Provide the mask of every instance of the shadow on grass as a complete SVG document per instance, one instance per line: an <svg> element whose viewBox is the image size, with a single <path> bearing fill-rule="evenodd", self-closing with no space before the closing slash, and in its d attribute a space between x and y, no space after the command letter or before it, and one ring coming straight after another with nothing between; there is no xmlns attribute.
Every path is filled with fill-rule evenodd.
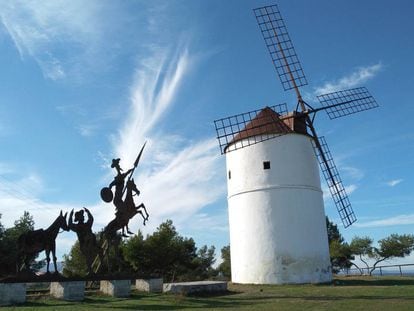
<svg viewBox="0 0 414 311"><path fill-rule="evenodd" d="M86 294L84 302L73 303L46 297L28 301L24 306L53 310L58 309L70 310L74 309L103 310L178 310L210 308L214 309L245 308L253 308L257 305L268 304L276 304L283 301L288 303L313 302L349 301L371 303L375 301L386 301L399 300L414 304L414 295L410 295L411 287L404 291L391 291L381 289L372 291L368 290L369 287L382 286L414 286L414 278L392 278L360 277L345 278L336 278L332 284L310 285L231 285L229 291L220 293L208 294L207 293L187 295L159 294L150 294L133 291L129 299L114 298L95 293ZM352 289L351 286L366 286L367 288L358 288ZM322 288L326 287L326 293Z"/></svg>
<svg viewBox="0 0 414 311"><path fill-rule="evenodd" d="M375 295L354 295L348 296L334 295L328 296L314 295L310 296L294 295L268 295L263 295L254 297L250 296L242 297L234 297L228 300L225 305L214 304L218 301L209 301L209 307L217 307L225 308L226 306L230 307L245 306L261 304L266 302L274 303L278 301L287 300L293 302L308 301L317 302L340 301L366 301L366 303L373 301L401 300L413 302L414 298L413 296L397 296ZM208 303L206 301L206 306Z"/></svg>
<svg viewBox="0 0 414 311"><path fill-rule="evenodd" d="M226 290L228 291L216 292L198 292L185 295L185 296L189 297L200 298L207 298L222 297L240 294L243 292L232 291Z"/></svg>
<svg viewBox="0 0 414 311"><path fill-rule="evenodd" d="M391 279L371 278L367 278L361 277L360 279L358 278L346 279L348 278L335 279L332 284L332 285L337 286L403 286L414 285L414 279L402 279L404 278L396 279Z"/></svg>
<svg viewBox="0 0 414 311"><path fill-rule="evenodd" d="M254 304L256 300L232 299L225 298L240 293L234 292L223 292L214 295L210 294L194 295L153 294L148 294L132 293L129 298L116 298L100 295L95 295L87 297L81 302L72 302L43 297L42 299L28 300L23 306L28 307L56 310L55 309L88 309L93 310L101 308L115 310L176 310L193 309L216 308L235 308L243 306L245 307Z"/></svg>

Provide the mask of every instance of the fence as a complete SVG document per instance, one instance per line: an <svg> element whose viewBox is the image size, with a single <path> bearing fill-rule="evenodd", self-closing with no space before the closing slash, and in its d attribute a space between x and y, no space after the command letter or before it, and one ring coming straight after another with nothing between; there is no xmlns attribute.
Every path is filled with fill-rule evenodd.
<svg viewBox="0 0 414 311"><path fill-rule="evenodd" d="M372 273L372 275L378 275L382 276L384 275L388 275L393 276L391 275L408 276L414 276L414 264L401 264L399 265L387 265L377 266L375 270ZM345 270L343 273L346 275L368 275L370 270L374 267L361 267L360 269L354 268Z"/></svg>

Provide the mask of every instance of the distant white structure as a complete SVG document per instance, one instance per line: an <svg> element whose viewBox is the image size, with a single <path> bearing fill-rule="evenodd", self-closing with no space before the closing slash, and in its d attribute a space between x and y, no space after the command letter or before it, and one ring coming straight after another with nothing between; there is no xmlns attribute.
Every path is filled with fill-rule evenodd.
<svg viewBox="0 0 414 311"><path fill-rule="evenodd" d="M228 150L237 149L226 153L231 262L232 281L236 283L271 284L302 283L318 283L331 281L332 277L322 192L318 166L312 145L312 138L306 134L305 124L294 117L287 122L280 121L271 127L258 124L269 119L274 120L280 118L271 108L265 108L227 146ZM292 129L290 133L243 148L235 148L257 135L270 135L280 132L280 123Z"/></svg>

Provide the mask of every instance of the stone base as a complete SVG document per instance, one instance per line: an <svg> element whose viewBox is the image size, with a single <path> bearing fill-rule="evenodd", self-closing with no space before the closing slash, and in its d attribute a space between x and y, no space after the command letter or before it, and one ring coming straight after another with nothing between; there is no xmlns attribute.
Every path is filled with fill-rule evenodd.
<svg viewBox="0 0 414 311"><path fill-rule="evenodd" d="M197 281L199 282L194 282L172 283L167 283L163 285L163 291L167 293L180 294L204 293L223 292L227 291L227 282L215 281Z"/></svg>
<svg viewBox="0 0 414 311"><path fill-rule="evenodd" d="M114 297L129 297L131 292L131 281L129 280L103 280L101 281L100 282L100 291L105 294Z"/></svg>
<svg viewBox="0 0 414 311"><path fill-rule="evenodd" d="M84 299L85 287L85 281L72 281L68 282L50 282L50 294L52 297L69 301L81 301Z"/></svg>
<svg viewBox="0 0 414 311"><path fill-rule="evenodd" d="M0 306L16 304L21 304L25 302L26 300L26 283L0 283Z"/></svg>
<svg viewBox="0 0 414 311"><path fill-rule="evenodd" d="M141 291L153 293L159 293L163 292L163 279L161 278L155 278L151 279L137 279L136 282L136 290Z"/></svg>

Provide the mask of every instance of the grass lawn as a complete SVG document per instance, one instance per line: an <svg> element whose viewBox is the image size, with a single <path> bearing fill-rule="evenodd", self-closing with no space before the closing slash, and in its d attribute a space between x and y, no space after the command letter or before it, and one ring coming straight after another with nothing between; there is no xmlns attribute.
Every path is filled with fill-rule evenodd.
<svg viewBox="0 0 414 311"><path fill-rule="evenodd" d="M345 277L343 278L335 278L334 285L285 285L281 286L247 285L229 284L229 293L220 295L191 297L162 294L150 294L133 291L131 297L127 299L116 299L97 294L87 294L84 302L74 303L57 300L46 297L30 297L24 306L1 308L3 310L138 310L194 310L198 309L233 310L307 310L414 310L414 278L404 277Z"/></svg>

